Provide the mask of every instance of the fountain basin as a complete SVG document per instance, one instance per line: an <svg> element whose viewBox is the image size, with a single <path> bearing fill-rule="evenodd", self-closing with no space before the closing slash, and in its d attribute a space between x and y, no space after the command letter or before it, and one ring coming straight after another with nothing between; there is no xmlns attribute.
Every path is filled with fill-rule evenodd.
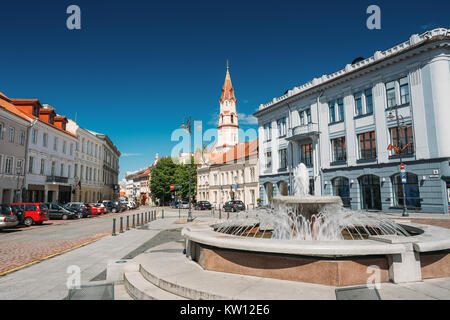
<svg viewBox="0 0 450 320"><path fill-rule="evenodd" d="M314 241L296 240L282 240L242 237L216 232L210 226L190 226L183 229L182 233L186 240L186 255L206 270L233 273L335 286L344 286L366 284L376 268L379 272L377 276L380 282L392 281L398 283L437 277L450 277L450 230L441 228L414 224L408 224L425 231L420 235L408 237L388 236L373 236L367 240Z"/></svg>

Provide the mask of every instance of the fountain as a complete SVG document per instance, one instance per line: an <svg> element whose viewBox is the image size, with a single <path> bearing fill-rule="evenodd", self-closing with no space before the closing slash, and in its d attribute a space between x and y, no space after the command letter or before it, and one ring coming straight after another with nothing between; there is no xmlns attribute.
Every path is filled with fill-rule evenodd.
<svg viewBox="0 0 450 320"><path fill-rule="evenodd" d="M379 270L378 280L382 282L392 281L399 282L420 281L423 277L450 276L450 230L406 222L399 224L391 219L383 218L380 214L343 208L341 198L334 196L309 196L309 174L305 165L301 163L294 169L294 196L273 197L273 209L260 209L238 213L230 219L220 221L210 226L191 226L183 229L182 233L186 239L186 256L198 263L205 269L209 270L337 286L366 284L370 276L369 268ZM433 262L434 266L430 270L429 263L437 259L441 262Z"/></svg>

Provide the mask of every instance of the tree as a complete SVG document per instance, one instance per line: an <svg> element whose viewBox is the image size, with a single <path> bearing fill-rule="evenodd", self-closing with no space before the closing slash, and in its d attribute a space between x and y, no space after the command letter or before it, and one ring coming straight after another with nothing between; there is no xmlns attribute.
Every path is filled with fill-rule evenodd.
<svg viewBox="0 0 450 320"><path fill-rule="evenodd" d="M175 186L181 186L181 189L177 189L177 194L180 195L183 200L189 200L189 164L178 164L175 170ZM197 187L197 165L192 162L191 175L191 196L192 200L195 199ZM191 157L191 161L195 161L193 157Z"/></svg>
<svg viewBox="0 0 450 320"><path fill-rule="evenodd" d="M162 204L163 203L171 200L171 196L173 193L173 191L169 189L171 184L175 184L175 180L174 178L177 165L173 163L171 157L166 157L160 159L152 170L151 174L151 178L150 187L154 202L158 198Z"/></svg>

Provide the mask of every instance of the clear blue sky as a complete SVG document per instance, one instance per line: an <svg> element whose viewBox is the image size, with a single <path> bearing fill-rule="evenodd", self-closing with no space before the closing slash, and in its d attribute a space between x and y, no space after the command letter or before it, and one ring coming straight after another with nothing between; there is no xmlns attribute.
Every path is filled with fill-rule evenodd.
<svg viewBox="0 0 450 320"><path fill-rule="evenodd" d="M204 129L213 127L226 69L226 59L230 60L231 77L238 101L238 113L250 116L261 103L265 103L295 86L344 67L355 58L371 56L375 50L383 50L408 39L411 34L418 33L437 27L450 27L450 1L438 0L420 1L217 1L81 0L63 1L15 1L2 1L0 13L0 91L13 98L36 98L55 107L58 113L77 119L80 126L109 135L124 156L120 160L121 179L125 172L143 167L152 162L155 154L169 155L176 142L170 142L172 131L180 126L184 116L189 115L202 120ZM366 7L375 3L381 7L381 30L367 30L366 25ZM66 27L66 9L71 3L81 7L81 30L70 31Z"/></svg>

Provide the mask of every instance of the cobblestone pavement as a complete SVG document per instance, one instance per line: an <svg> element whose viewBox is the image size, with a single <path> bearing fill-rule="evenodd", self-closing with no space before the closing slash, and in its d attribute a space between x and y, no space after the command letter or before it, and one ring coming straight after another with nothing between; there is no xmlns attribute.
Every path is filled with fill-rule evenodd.
<svg viewBox="0 0 450 320"><path fill-rule="evenodd" d="M140 209L127 211L120 213L110 213L90 218L77 219L71 220L50 220L41 225L34 225L30 227L19 227L0 231L0 240L2 244L0 247L0 276L21 267L51 256L99 239L112 233L112 219L116 216L124 216L152 210L150 207L141 207ZM118 232L119 225L116 221L116 232Z"/></svg>
<svg viewBox="0 0 450 320"><path fill-rule="evenodd" d="M108 230L103 232L97 233L90 236L79 238L60 240L39 240L29 241L7 242L0 247L0 275L5 272L33 262L81 245L89 243L110 234L110 230Z"/></svg>

